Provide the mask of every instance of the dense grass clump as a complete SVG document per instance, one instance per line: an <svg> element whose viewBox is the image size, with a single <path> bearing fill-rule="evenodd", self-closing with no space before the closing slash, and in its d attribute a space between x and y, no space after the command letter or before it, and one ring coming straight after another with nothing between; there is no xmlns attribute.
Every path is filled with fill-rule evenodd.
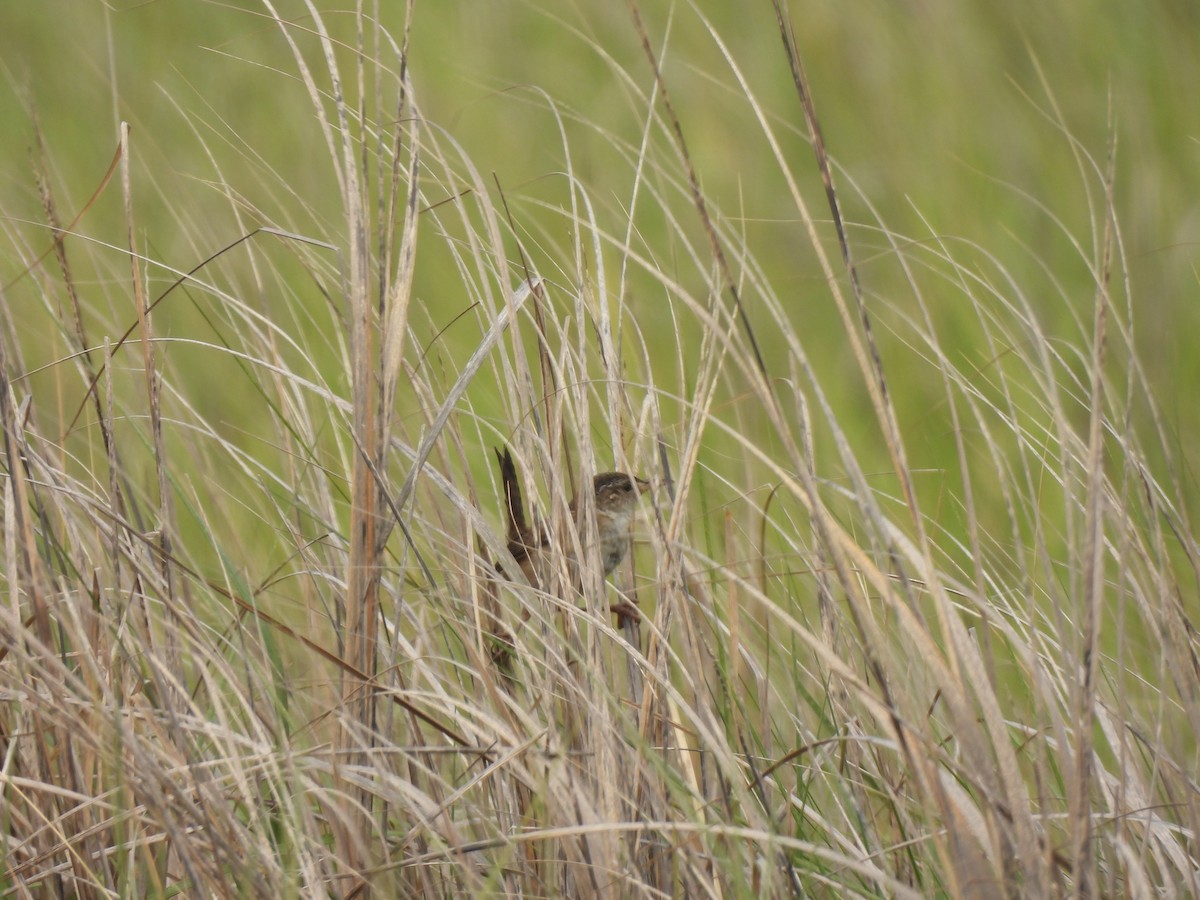
<svg viewBox="0 0 1200 900"><path fill-rule="evenodd" d="M1020 237L1022 264L977 238L953 237L916 212L908 231L890 224L869 188L840 167L782 4L753 24L777 69L769 92L755 88L765 63L724 39L737 27L686 8L684 26L643 16L637 4L592 22L593 31L545 15L537 20L561 41L582 41L605 76L593 82L634 113L632 132L587 109L551 73L482 100L550 127L529 137L530 153L554 164L519 182L425 106L413 5L397 23L306 5L207 10L251 31L255 53L218 46L229 67L252 61L274 88L259 112L289 136L286 166L223 118L223 103L167 91L187 139L152 131L146 146L186 143L204 167L196 207L157 185L170 168L143 152L139 130L120 125L109 172L77 200L30 114L38 219L8 210L0 303L0 878L4 896L1173 896L1199 893L1197 558L1190 457L1175 436L1190 426L1162 413L1135 332L1138 298L1121 222L1118 124L1098 144L1074 139L1046 82L1044 116L1059 136L1087 217L1060 219L1051 198L1024 198L1040 230ZM595 534L576 529L568 504L598 470L627 470L654 483L637 524L633 555L605 582L597 566L536 588L513 574L493 447L509 448L555 554L591 559ZM699 119L727 111L748 163L738 195L711 187L705 174L722 157ZM708 64L680 69L672 28L707 41ZM616 619L609 606L636 603L642 620ZM712 107L700 110L694 89L705 84Z"/></svg>

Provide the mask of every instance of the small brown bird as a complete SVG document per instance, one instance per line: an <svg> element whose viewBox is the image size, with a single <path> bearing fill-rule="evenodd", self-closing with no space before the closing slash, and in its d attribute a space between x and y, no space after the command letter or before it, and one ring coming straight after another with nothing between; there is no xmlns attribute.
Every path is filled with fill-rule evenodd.
<svg viewBox="0 0 1200 900"><path fill-rule="evenodd" d="M630 532L638 498L651 487L648 481L621 472L607 472L596 475L593 480L595 514L604 578L612 573L626 555L630 541ZM496 450L506 502L508 548L530 583L539 588L549 582L547 568L550 564L550 540L542 526L533 527L526 521L519 480L510 452L506 447L503 452ZM641 618L636 607L625 600L610 607L619 617ZM569 559L577 589L581 580L574 559ZM571 500L570 511L577 514L577 500Z"/></svg>

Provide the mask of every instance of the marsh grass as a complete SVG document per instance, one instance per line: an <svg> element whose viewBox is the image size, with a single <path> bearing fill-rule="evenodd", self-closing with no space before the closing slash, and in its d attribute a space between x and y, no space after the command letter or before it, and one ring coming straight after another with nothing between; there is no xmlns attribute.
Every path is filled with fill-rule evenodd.
<svg viewBox="0 0 1200 900"><path fill-rule="evenodd" d="M636 143L583 121L627 165L625 197L599 197L576 172L563 127L561 196L513 193L423 115L404 63L407 37L311 16L286 22L265 1L316 116L312 134L338 184L342 224L318 236L215 178L246 238L188 271L154 255L139 230L128 132L108 191L120 191L129 238L89 244L65 231L48 166L39 177L47 226L36 245L8 232L27 273L9 285L0 352L4 557L0 619L0 819L5 895L20 896L729 896L1165 896L1197 893L1195 548L1181 472L1137 359L1111 162L1072 148L1094 212L1091 234L1068 236L1091 275L1091 296L1050 295L1077 318L1074 335L1049 334L1040 321L1047 284L1022 284L981 246L842 217L848 185L818 139L807 159L828 185L818 212L779 142L820 128L786 18L778 22L798 97L788 116L762 109L730 53L725 61L778 167L761 173L787 195L824 285L777 287L742 224L706 195L651 32L634 16L647 69L613 73L640 102L646 130ZM491 448L507 444L555 544L587 557L593 538L570 528L567 502L594 471L615 467L653 477L631 560L606 584L592 576L579 597L497 577L508 559ZM810 362L803 323L816 305L841 316L846 366L831 375ZM950 301L974 312L970 345L942 338L936 306ZM843 426L828 381L870 406L873 433ZM606 609L618 591L641 605L643 621L620 628ZM858 254L886 260L894 276L885 292L855 267ZM933 472L920 461L927 432L943 435L951 458ZM188 120L213 161L230 151L201 120ZM931 399L915 429L894 398L915 393ZM287 199L288 173L265 169L260 192ZM439 273L437 297L413 290L422 265ZM163 331L159 317L190 308L189 331ZM530 99L568 121L549 91ZM33 346L55 362L34 368L23 357Z"/></svg>

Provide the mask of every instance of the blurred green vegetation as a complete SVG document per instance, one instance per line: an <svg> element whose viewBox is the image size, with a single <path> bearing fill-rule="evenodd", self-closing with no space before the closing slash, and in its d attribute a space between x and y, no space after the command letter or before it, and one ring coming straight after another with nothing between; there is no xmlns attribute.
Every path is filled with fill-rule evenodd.
<svg viewBox="0 0 1200 900"><path fill-rule="evenodd" d="M770 2L641 2L643 21L787 422L771 422L738 366L753 364L744 344L724 358L726 379L700 374L714 263L672 136L647 112L655 81L627 3L538 0L416 0L408 58L421 125L421 205L413 297L395 431L414 444L489 325L478 297L521 278L524 258L547 281L552 353L605 404L598 347L557 353L580 334L579 311L606 301L618 316L634 427L642 391L657 389L668 460L677 467L688 426L705 429L680 545L710 583L718 615L738 607L736 572L814 634L828 542L813 539L805 494L752 454L789 466L782 433L810 413L821 501L884 577L900 577L879 523L927 531L941 588L976 587L961 610L997 671L1006 722L1036 722L1037 746L1061 739L1020 646L983 616L1025 633L1071 690L1087 617L1092 476L1086 458L1093 310L1106 230L1105 170L1115 147L1113 202L1121 238L1112 272L1108 390L1103 574L1114 587L1097 653L1140 688L1182 619L1152 617L1187 577L1152 580L1161 553L1190 573L1190 540L1151 540L1200 514L1193 473L1200 436L1197 253L1200 242L1200 135L1193 86L1200 83L1200 7L1192 1L1049 0L1016 8L975 0L850 0L789 5L813 94L918 500L909 508L850 338L861 325L842 321L788 184L794 178L848 296L825 194ZM45 0L8 5L0 35L1 328L15 323L19 399L32 392L39 431L81 477L71 503L114 494L76 352L68 300L38 188L37 121L59 224L78 219L65 243L91 348L116 339L136 322L121 179L105 182L123 120L130 123L134 239L149 300L204 262L198 279L174 289L154 314L178 558L191 569L255 602L281 600L284 621L337 631L350 522L349 343L343 282L349 235L336 166L288 38L312 68L324 115L334 116L330 77L304 0L279 0L287 37L256 0ZM424 470L446 475L463 494L455 505L425 479L405 521L434 570L428 578L396 531L384 616L416 630L397 610L425 591L457 654L466 600L452 589L481 533L467 507L498 524L489 451L536 415L507 407L513 360L537 365L531 301L518 328L525 354L492 351ZM391 141L399 57L368 32L361 60L352 2L314 0L338 43L339 89L367 123L352 123L373 204ZM133 529L154 533L158 487L137 331L105 376ZM1128 691L1174 755L1186 757L1195 741L1164 712L1175 700ZM1035 770L1038 796L1072 796L1054 757ZM607 469L610 418L607 408L590 418L597 465ZM780 679L808 692L806 652L791 646ZM915 579L900 592L931 623L944 611ZM696 384L720 386L700 424L687 415ZM896 675L907 675L912 623L896 622ZM775 659L769 603L748 633ZM403 40L405 3L380 3L395 42ZM86 583L87 553L72 555L67 527L61 564ZM1158 421L1126 372L1141 366L1162 419ZM1154 471L1147 480L1125 431L1127 414ZM919 670L908 698L917 712L932 711ZM851 451L840 451L809 371ZM854 456L873 492L849 481L845 456ZM643 432L634 463L659 473ZM296 676L308 678L309 648L294 643ZM507 267L483 244L496 224ZM387 476L402 479L409 461L394 451ZM1162 596L1134 607L1143 583ZM778 140L782 169L758 116ZM1120 334L1131 326L1135 359Z"/></svg>
<svg viewBox="0 0 1200 900"><path fill-rule="evenodd" d="M987 283L1017 284L1049 335L1085 348L1095 287L1090 271L1103 205L1101 178L1081 178L1080 152L1103 165L1113 137L1117 147L1115 199L1130 279L1137 347L1185 463L1200 431L1193 393L1200 380L1200 358L1189 346L1200 319L1195 261L1200 231L1200 144L1191 86L1200 82L1200 12L1186 2L1080 4L1059 0L1014 9L984 2L850 0L840 4L791 3L791 15L830 153L841 168L838 187L886 362L904 359L913 334L903 319L920 315L867 201L917 260L939 240ZM0 202L12 240L0 275L7 284L49 243L29 163L34 112L41 124L61 220L81 210L113 157L119 119L131 122L138 239L153 258L185 271L262 221L340 245L345 232L332 167L287 46L259 4L166 0L111 3L47 0L8 6L0 46L3 68ZM626 4L470 1L416 4L411 61L417 104L430 125L502 186L537 267L550 277L572 244L559 208L568 204L567 155L608 232L621 235L634 172L621 146L641 143L652 79ZM719 35L782 140L788 166L819 220L828 212L769 2L735 4L706 0L695 5L644 2L642 12L706 192L744 239L795 320L818 373L856 447L871 446L877 428L826 287L753 111L712 34ZM338 314L297 267L294 280L262 286L242 267L246 253L266 254L286 271L288 252L261 238L212 264L231 290L260 292L261 306L312 353L337 359L330 325ZM914 468L930 472L921 489L940 497L954 459L939 384L906 377L903 362L888 370ZM922 287L941 346L957 363L986 372L998 350L981 343L978 314L945 264L929 261L947 279L923 278ZM182 348L171 353L175 379L192 372L218 388L197 391L202 410L239 433L263 411L232 362ZM448 277L450 262L436 242L424 241L419 256L413 330L423 347L469 305ZM117 335L133 321L126 260L114 249L88 298L93 338ZM210 298L190 293L173 298L157 313L160 334L219 341L223 326ZM82 218L77 232L120 247L126 228L116 179ZM647 283L626 299L643 330L674 353L673 324ZM635 222L653 254L672 246L671 224L652 203L642 202ZM340 58L349 97L356 97L353 16L327 16L347 48ZM277 4L311 63L320 62L303 3ZM23 348L29 370L64 356L64 344L40 328ZM438 352L468 353L479 332L466 318L438 336ZM29 277L5 294L18 321L46 300ZM649 136L659 162L681 179L669 140L657 131ZM782 375L782 343L761 327L768 360ZM654 256L670 276L689 279L686 259ZM386 24L399 42L404 4L389 3ZM699 227L683 202L671 208L695 238ZM239 222L218 182L236 190L245 217ZM152 266L148 275L161 289L175 276ZM393 72L399 68L387 50L378 55ZM832 227L822 237L836 256ZM762 322L749 292L750 319ZM315 367L336 379L332 364Z"/></svg>

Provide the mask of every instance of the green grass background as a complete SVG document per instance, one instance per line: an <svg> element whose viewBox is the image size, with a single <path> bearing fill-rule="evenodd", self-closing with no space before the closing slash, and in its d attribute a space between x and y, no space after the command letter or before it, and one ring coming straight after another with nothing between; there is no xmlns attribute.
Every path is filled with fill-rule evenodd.
<svg viewBox="0 0 1200 900"><path fill-rule="evenodd" d="M1028 363L1037 353L987 342L988 285L1007 298L1021 294L1064 360L1055 375L1080 378L1063 413L1078 435L1087 433L1086 368L1105 204L1103 170L1115 146L1114 205L1123 240L1114 278L1114 329L1132 320L1135 348L1167 430L1165 451L1146 441L1155 474L1199 514L1193 480L1197 416L1197 250L1200 233L1200 137L1193 86L1200 83L1200 13L1193 3L1048 2L1012 8L985 2L850 2L790 5L828 149L837 166L840 197L926 524L942 528L938 564L969 571L954 432L936 366L923 365L922 313L881 228L892 231L917 274L938 347L998 405L1001 389L1014 391L1024 439L1050 428L1044 477L1078 476L1076 463L1057 465L1052 423ZM255 3L50 1L6 5L0 37L0 203L5 233L1 298L19 333L19 395L32 392L43 432L60 424L63 454L82 472L105 471L90 408L68 434L85 385L70 364L61 278L53 262L32 266L52 240L36 187L36 117L60 221L83 213L67 243L93 347L134 323L121 186L114 179L89 207L117 146L119 121L131 122L135 243L154 261L143 266L149 296L262 223L345 249L347 238L340 191L310 103L279 29ZM410 36L412 79L424 130L424 202L451 209L473 166L506 197L523 248L565 316L573 284L569 168L586 188L600 232L622 236L653 78L625 3L418 2ZM261 234L205 266L203 279L243 302L226 304L215 290L180 288L154 313L165 383L169 475L174 481L180 556L211 579L223 570L243 596L319 592L284 575L299 557L281 520L347 514L348 504L295 503L262 473L326 465L335 492L352 466L344 419L314 429L323 445L288 454L266 422L279 398L266 371L217 348L273 345L291 372L328 388L312 408L332 412L328 397L349 398L336 251L296 253L296 242ZM841 426L883 504L897 494L886 445L825 281L746 93L768 114L811 210L825 216L824 194L769 3L644 3L642 12L707 198L734 227L784 304ZM967 419L965 439L986 558L1000 585L1036 585L1027 604L1064 643L1078 634L1077 609L1054 604L1083 595L1070 527L1081 523L1080 483L1025 485L1010 527L987 443L971 432L989 416ZM805 527L758 542L757 526L773 487L738 442L709 427L689 508L688 545L733 568L800 560ZM425 384L448 386L479 341L482 327L452 256L454 218L422 217L407 362L438 369ZM639 202L631 244L660 272L703 295L711 261L690 259L691 247L706 248L669 135L652 128L645 188L666 191L664 202ZM628 346L629 382L656 384L673 452L670 391L686 396L701 337L694 314L679 331L662 287L634 267L622 302L653 349L650 380ZM111 372L125 472L140 472L142 496L157 495L138 352L131 342ZM458 423L475 476L457 483L488 484L490 445L516 429L496 384L481 376ZM1106 621L1100 639L1122 679L1154 670L1154 636L1143 617L1126 626ZM709 420L772 441L772 428L730 376ZM354 17L323 1L351 104L357 105ZM1012 654L988 656L999 668L1008 717L1039 705ZM762 297L743 293L773 376L787 375L784 336L768 325ZM817 620L806 572L772 583L782 607ZM1145 721L1179 723L1163 693L1117 686ZM432 490L417 507L435 540L465 530ZM324 71L303 3L279 3L312 66ZM1115 339L1108 369L1111 424L1118 424L1129 360ZM817 426L817 472L836 484L843 478L828 429ZM211 436L196 437L188 406L263 468L243 467ZM777 529L806 520L795 491L761 518ZM398 397L404 439L421 434L423 397ZM1194 735L1167 726L1161 741L1170 758L1194 757ZM344 522L296 522L296 536L345 535ZM735 550L767 559L732 559L721 512L732 509ZM1128 404L1137 430L1154 424L1136 391ZM387 28L400 38L404 7L386 7ZM296 692L329 679L299 670ZM836 258L833 227L824 221L820 239ZM844 519L852 529L864 519L847 500ZM512 269L518 272L515 240L504 235ZM248 339L272 324L278 341ZM1137 475L1108 472L1127 491ZM498 523L494 497L479 504ZM603 456L611 434L592 435ZM1014 467L1038 455L1025 445ZM917 683L913 708L929 704ZM610 277L621 260L606 250ZM787 662L807 664L798 646Z"/></svg>
<svg viewBox="0 0 1200 900"><path fill-rule="evenodd" d="M797 36L831 154L895 230L919 241L933 232L984 245L1019 282L1041 286L1038 307L1052 331L1075 337L1073 313L1087 308L1092 281L1055 217L1076 237L1091 234L1093 215L1068 142L1046 114L1053 101L1082 147L1103 161L1110 136L1117 136L1116 203L1127 244L1139 349L1183 448L1193 446L1198 421L1191 401L1200 371L1191 343L1200 316L1194 264L1200 224L1200 134L1190 85L1200 83L1200 11L1189 3L1050 2L1011 8L980 2L792 3ZM196 134L212 144L224 179L306 235L337 240L340 223L330 169L279 35L256 5L193 2L103 3L51 1L7 6L0 47L6 81L0 96L3 207L9 217L40 218L28 157L31 111L40 117L61 205L73 213L94 190L113 152L118 118L132 122L138 220L154 255L186 269L240 233L225 202L207 185L215 171ZM629 167L615 163L599 131L637 142L643 113L616 70L647 90L650 79L624 4L539 4L503 1L416 5L411 58L417 100L425 117L460 142L482 172L494 172L526 224L538 214L529 201L562 199L563 144L545 100L590 123L569 125L571 153L579 174L602 202L616 203L629 192ZM704 25L689 6L651 3L644 10L652 39L662 43L668 81L706 190L729 216L744 216L748 241L781 249L769 256L778 284L790 284L820 367L837 370L839 329L749 110ZM700 3L770 113L802 132L801 116L767 4ZM860 227L851 234L867 287L885 304L894 288L877 236ZM119 192L110 189L81 222L79 231L105 241L122 234ZM949 302L934 307L944 341L967 355L972 352L971 311ZM448 322L456 302L442 293L436 266L419 268L419 296L434 312L430 327ZM814 166L801 139L787 149L814 205L820 201ZM842 194L851 222L872 221L844 179ZM162 310L174 328L192 327L183 303ZM920 416L924 399L896 388L901 408ZM12 225L36 250L46 243L40 227ZM303 5L285 2L280 11L304 27ZM402 26L400 4L384 4L394 33ZM9 280L29 261L6 259Z"/></svg>
<svg viewBox="0 0 1200 900"><path fill-rule="evenodd" d="M1200 230L1200 134L1191 87L1200 83L1200 14L1191 3L1049 2L1010 8L982 2L850 3L790 5L797 37L830 153L838 165L840 194L924 507L954 533L961 525L955 504L936 505L956 484L953 440L938 380L911 376L914 304L878 226L901 233L914 261L940 242L986 282L1018 284L1048 333L1069 346L1086 346L1095 286L1089 267L1103 204L1101 180L1081 176L1079 152L1104 164L1110 145L1116 145L1115 204L1123 235L1134 309L1117 308L1134 322L1136 343L1188 487L1200 421L1194 401L1200 362L1192 347L1200 317L1195 262ZM33 116L39 121L61 218L73 216L97 188L115 149L118 120L131 122L137 238L149 256L185 271L264 220L309 237L345 245L338 191L309 103L278 29L256 5L165 0L113 4L49 1L8 6L0 46L3 68L0 201L13 248L2 261L7 304L23 330L25 370L42 407L56 397L65 423L82 393L58 364L67 347L44 319L47 292L39 274L13 281L49 242L32 175ZM593 199L602 228L622 234L632 166L618 148L641 141L650 73L624 3L468 2L416 4L410 56L416 101L429 129L502 186L535 265L551 280L572 239L560 209L568 202L567 159ZM882 472L888 457L833 305L752 111L713 35L719 35L784 140L790 168L818 216L825 213L821 186L769 4L645 4L643 12L706 194L735 223L785 302L842 424L871 472L872 446ZM213 263L204 273L242 295L297 340L296 365L346 395L337 361L340 306L321 296L284 243L262 236ZM255 424L270 410L254 383L261 375L212 350L176 345L164 356L171 380L231 441L269 458ZM132 324L120 186L115 179L82 217L68 251L101 241L81 255L93 343ZM433 364L460 364L480 338L444 247L425 239L417 265L413 334ZM922 283L941 347L954 361L982 372L1005 364L1004 349L983 344L977 313L946 266L929 260L936 273ZM180 290L155 313L158 334L236 343L236 329L212 298ZM673 227L699 230L684 198L673 198L678 227L651 204L641 203L635 223L660 268L687 282L689 262L671 254ZM694 347L698 335L678 332L654 287L634 277L626 303L670 368L676 343ZM346 78L355 71L353 16L331 14ZM707 466L736 469L715 436L706 449ZM761 332L769 367L782 372L782 343ZM283 3L300 39L309 21L302 3ZM257 253L270 260L274 274L263 284L246 262ZM404 28L401 4L384 4L388 28L398 37ZM152 265L146 277L161 291L176 276ZM649 136L668 167L675 157L666 136ZM225 485L197 453L195 477ZM472 388L475 409L490 408L484 381ZM240 194L240 220L220 183ZM753 430L751 407L733 415ZM481 446L476 465L486 471L490 457ZM831 226L822 237L836 253Z"/></svg>

